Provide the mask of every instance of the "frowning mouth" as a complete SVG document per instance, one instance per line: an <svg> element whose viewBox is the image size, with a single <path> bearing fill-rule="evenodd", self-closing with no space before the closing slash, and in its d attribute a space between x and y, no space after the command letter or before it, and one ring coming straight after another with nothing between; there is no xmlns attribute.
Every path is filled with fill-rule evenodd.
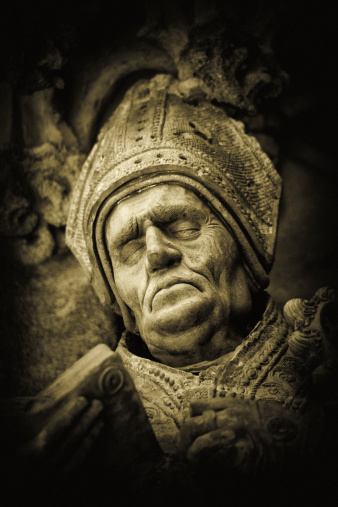
<svg viewBox="0 0 338 507"><path fill-rule="evenodd" d="M165 283L160 283L155 285L155 286L147 298L150 311L152 311L152 304L155 297L155 296L163 290L168 289L176 285L182 284L189 285L201 292L201 288L194 283L180 278L174 278L176 279L172 279Z"/></svg>

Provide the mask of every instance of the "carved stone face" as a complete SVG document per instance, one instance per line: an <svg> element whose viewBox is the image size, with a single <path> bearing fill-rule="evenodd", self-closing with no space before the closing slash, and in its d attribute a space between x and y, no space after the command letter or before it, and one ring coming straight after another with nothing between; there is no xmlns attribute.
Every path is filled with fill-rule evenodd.
<svg viewBox="0 0 338 507"><path fill-rule="evenodd" d="M116 286L121 298L134 315L136 325L152 356L162 363L177 367L213 359L235 348L245 335L252 304L245 271L241 263L238 248L231 234L204 203L192 192L178 185L158 185L133 195L119 203L107 221L106 232L107 245L112 262Z"/></svg>

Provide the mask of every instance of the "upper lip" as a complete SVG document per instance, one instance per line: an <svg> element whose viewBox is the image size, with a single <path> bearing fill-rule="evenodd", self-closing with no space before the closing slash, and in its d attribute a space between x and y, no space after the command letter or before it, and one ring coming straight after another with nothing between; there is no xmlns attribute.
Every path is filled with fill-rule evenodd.
<svg viewBox="0 0 338 507"><path fill-rule="evenodd" d="M199 290L200 290L198 286L192 281L182 277L176 277L170 277L170 279L164 279L154 283L154 285L146 296L146 297L150 310L152 306L152 302L156 294L161 290L166 289L176 284L183 283L191 285Z"/></svg>

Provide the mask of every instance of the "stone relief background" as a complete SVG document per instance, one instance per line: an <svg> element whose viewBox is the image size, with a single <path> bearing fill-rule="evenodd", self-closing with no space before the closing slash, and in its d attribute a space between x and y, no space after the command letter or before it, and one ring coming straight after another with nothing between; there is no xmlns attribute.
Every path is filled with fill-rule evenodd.
<svg viewBox="0 0 338 507"><path fill-rule="evenodd" d="M62 1L54 4L38 1L22 5L15 1L3 3L0 19L1 42L0 95L0 151L1 315L0 388L2 397L35 394L94 345L102 341L114 346L120 334L121 324L119 319L104 312L79 266L65 245L64 234L71 192L106 110L128 77L159 71L178 73L185 93L191 98L203 95L224 105L228 113L245 121L249 132L257 137L263 148L274 161L284 180L276 258L268 290L280 305L294 297L310 297L323 285L338 287L337 250L338 245L336 143L336 91L334 84L337 39L335 13L320 3L304 8L301 3L281 2L278 6L266 1L247 2L241 1L191 0L187 2L114 2L86 0L79 5Z"/></svg>

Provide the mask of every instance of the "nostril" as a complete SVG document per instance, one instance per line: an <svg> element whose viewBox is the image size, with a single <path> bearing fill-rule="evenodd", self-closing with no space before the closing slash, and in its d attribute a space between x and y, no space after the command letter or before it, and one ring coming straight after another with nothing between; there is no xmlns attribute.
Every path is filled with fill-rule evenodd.
<svg viewBox="0 0 338 507"><path fill-rule="evenodd" d="M153 271L157 271L162 269L166 269L173 266L178 264L180 262L181 256L179 252L173 251L159 250L161 251L147 251L147 259L148 267Z"/></svg>
<svg viewBox="0 0 338 507"><path fill-rule="evenodd" d="M180 263L181 257L174 257L176 258L171 258L167 265L169 267L177 266Z"/></svg>
<svg viewBox="0 0 338 507"><path fill-rule="evenodd" d="M148 258L148 260L151 265L151 266L155 267L159 266L161 260L161 256L159 252L148 252L147 256Z"/></svg>

